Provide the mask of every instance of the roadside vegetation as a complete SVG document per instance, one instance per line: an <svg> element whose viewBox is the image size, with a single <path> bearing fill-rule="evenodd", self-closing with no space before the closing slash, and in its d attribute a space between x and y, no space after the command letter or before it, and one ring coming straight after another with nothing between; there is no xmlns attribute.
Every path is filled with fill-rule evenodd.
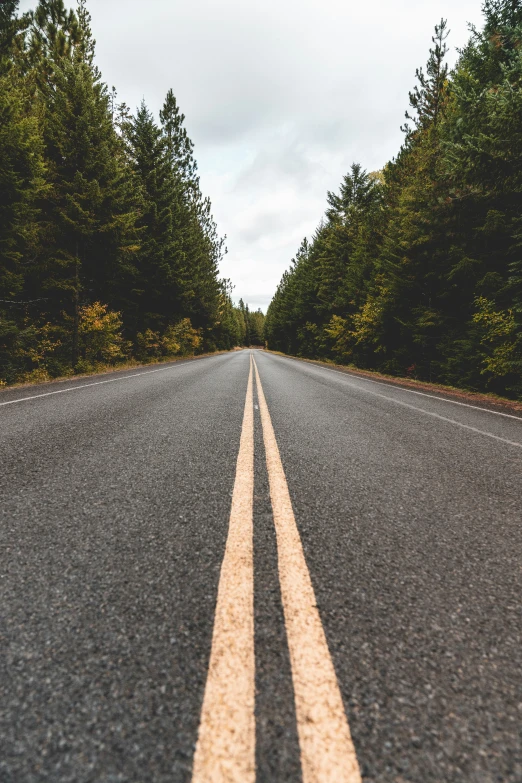
<svg viewBox="0 0 522 783"><path fill-rule="evenodd" d="M36 381L137 361L144 362L229 348L243 344L249 334L260 335L255 315L232 305L230 282L218 278L218 265L226 250L212 217L210 201L201 194L192 144L184 126L184 118L171 89L167 94L157 123L144 102L133 114L105 84L95 62L95 44L85 0L79 0L75 10L68 10L62 0L40 0L32 13L18 14L18 0L4 0L0 5L0 385Z"/></svg>
<svg viewBox="0 0 522 783"><path fill-rule="evenodd" d="M261 309L255 311L251 311L241 298L236 309L239 323L240 336L238 344L244 346L264 346L264 332L265 316Z"/></svg>
<svg viewBox="0 0 522 783"><path fill-rule="evenodd" d="M380 171L368 174L358 162L343 179L339 193L328 193L326 213L310 242L306 238L282 279L266 315L265 336L269 348L304 357L329 360L389 374L522 398L522 5L516 0L486 0L483 5L484 21L482 29L471 29L471 37L452 73L446 64L448 28L444 19L436 27L426 69L417 70L415 88L410 92L404 142L397 156Z"/></svg>

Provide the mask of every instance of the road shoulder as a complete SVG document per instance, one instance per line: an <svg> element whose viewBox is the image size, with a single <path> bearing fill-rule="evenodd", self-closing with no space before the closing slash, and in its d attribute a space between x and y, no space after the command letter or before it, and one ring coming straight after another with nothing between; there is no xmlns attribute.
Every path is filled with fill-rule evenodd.
<svg viewBox="0 0 522 783"><path fill-rule="evenodd" d="M490 394L480 393L432 383L385 375L377 372L363 370L349 366L341 365L330 362L299 357L265 349L266 353L281 357L316 365L330 370L365 379L384 385L393 386L417 392L468 404L486 409L510 414L522 418L522 402L505 398Z"/></svg>

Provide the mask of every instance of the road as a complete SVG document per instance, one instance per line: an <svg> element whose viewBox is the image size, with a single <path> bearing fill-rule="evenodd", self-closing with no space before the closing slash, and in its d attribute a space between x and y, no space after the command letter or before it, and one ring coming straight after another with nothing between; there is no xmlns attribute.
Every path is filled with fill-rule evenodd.
<svg viewBox="0 0 522 783"><path fill-rule="evenodd" d="M522 420L264 352L246 351L43 386L6 390L0 394L1 478L0 625L0 780L4 783L235 782L371 783L522 782L522 543Z"/></svg>

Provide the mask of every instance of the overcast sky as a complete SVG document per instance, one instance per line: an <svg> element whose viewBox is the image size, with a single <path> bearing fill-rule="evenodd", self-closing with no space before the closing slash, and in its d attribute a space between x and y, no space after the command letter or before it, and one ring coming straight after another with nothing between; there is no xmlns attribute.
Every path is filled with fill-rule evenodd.
<svg viewBox="0 0 522 783"><path fill-rule="evenodd" d="M481 0L266 0L250 3L240 0L89 0L97 46L97 62L109 87L115 84L120 100L135 108L143 97L156 115L170 86L186 116L186 126L195 146L203 192L210 197L220 233L227 235L228 252L220 272L235 283L234 299L241 297L254 308L267 306L280 279L305 235L310 237L324 212L327 190L335 190L353 161L359 161L368 171L378 170L398 151L402 137L400 130L417 66L426 63L433 27L443 15L450 26L451 65L468 38L467 22L481 23ZM21 0L21 11L35 6L35 1Z"/></svg>

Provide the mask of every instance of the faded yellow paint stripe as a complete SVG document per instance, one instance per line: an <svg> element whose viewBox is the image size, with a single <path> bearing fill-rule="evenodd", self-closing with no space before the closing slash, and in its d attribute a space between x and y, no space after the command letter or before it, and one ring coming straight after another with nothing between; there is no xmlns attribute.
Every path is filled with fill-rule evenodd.
<svg viewBox="0 0 522 783"><path fill-rule="evenodd" d="M192 783L253 783L255 779L255 682L253 584L253 514L254 458L253 379L251 356L250 368L226 548L220 576L211 653L194 761Z"/></svg>
<svg viewBox="0 0 522 783"><path fill-rule="evenodd" d="M315 595L293 511L285 474L257 367L254 361L270 488L270 492L277 540L279 574L286 629L290 654L303 779L304 783L360 783L361 776L334 668L316 603Z"/></svg>

